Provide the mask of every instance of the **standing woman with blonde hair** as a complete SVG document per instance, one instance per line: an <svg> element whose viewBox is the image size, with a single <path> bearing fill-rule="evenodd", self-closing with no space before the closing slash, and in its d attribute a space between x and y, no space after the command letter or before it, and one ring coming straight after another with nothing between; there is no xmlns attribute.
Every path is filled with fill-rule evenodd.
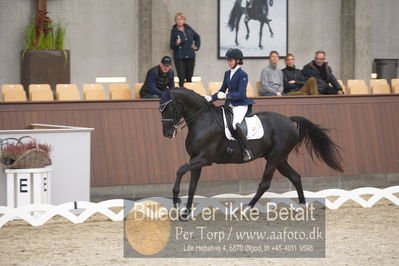
<svg viewBox="0 0 399 266"><path fill-rule="evenodd" d="M200 46L200 37L186 22L186 16L180 12L175 15L175 21L177 23L173 26L171 31L170 46L173 51L173 55L175 63L177 74L179 78L179 87L183 87L184 82L191 82L194 70L195 62L195 52L199 50Z"/></svg>

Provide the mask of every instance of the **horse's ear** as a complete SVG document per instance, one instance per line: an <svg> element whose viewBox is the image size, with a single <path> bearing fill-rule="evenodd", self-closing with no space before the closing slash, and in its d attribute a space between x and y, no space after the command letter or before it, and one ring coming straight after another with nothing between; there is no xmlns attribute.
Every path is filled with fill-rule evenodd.
<svg viewBox="0 0 399 266"><path fill-rule="evenodd" d="M165 90L164 91L161 96L160 103L161 105L172 100L172 96L169 88L168 88Z"/></svg>

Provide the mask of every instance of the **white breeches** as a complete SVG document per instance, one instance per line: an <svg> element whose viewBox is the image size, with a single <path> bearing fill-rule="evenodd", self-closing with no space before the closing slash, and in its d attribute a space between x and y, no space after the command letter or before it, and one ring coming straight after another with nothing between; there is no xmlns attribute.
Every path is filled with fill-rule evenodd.
<svg viewBox="0 0 399 266"><path fill-rule="evenodd" d="M245 116L246 112L247 114L248 107L247 105L243 106L232 106L231 104L229 105L232 109L233 113L233 121L232 125L235 130L236 128L236 124L238 123L240 124L243 120Z"/></svg>

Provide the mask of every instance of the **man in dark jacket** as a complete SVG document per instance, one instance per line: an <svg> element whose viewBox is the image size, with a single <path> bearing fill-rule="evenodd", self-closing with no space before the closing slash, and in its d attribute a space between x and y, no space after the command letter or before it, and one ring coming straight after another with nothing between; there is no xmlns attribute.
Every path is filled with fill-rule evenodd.
<svg viewBox="0 0 399 266"><path fill-rule="evenodd" d="M283 74L284 92L286 94L289 96L313 95L318 95L317 81L313 76L306 80L302 74L301 70L297 69L295 66L295 58L293 54L290 53L285 56L285 60L286 68L282 69Z"/></svg>
<svg viewBox="0 0 399 266"><path fill-rule="evenodd" d="M317 83L319 92L319 94L329 95L334 94L343 94L343 91L341 87L334 76L330 67L326 61L325 63L326 57L326 53L323 51L317 51L315 54L315 59L311 62L304 66L302 73L306 79L313 77L317 79Z"/></svg>
<svg viewBox="0 0 399 266"><path fill-rule="evenodd" d="M175 17L176 24L172 27L170 41L170 47L173 51L173 56L175 63L177 74L179 78L179 86L183 87L184 82L191 82L194 71L196 51L198 51L200 47L200 37L193 28L186 24L186 16L182 13L177 13Z"/></svg>
<svg viewBox="0 0 399 266"><path fill-rule="evenodd" d="M161 61L160 65L155 66L148 71L146 77L145 81L140 91L140 98L160 98L164 90L167 88L171 89L174 88L174 73L171 67L172 61L169 56L164 56Z"/></svg>

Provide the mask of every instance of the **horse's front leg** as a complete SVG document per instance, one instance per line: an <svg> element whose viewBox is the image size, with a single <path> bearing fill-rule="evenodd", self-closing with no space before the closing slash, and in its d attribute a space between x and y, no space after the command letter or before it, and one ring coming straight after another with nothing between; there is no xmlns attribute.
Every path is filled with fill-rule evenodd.
<svg viewBox="0 0 399 266"><path fill-rule="evenodd" d="M173 203L176 207L178 205L177 204L181 202L180 198L178 197L180 189L180 186L181 180L184 174L194 169L200 168L208 164L208 161L206 160L201 156L198 156L193 158L188 162L181 166L178 170L176 176L176 180L172 191L173 193Z"/></svg>

